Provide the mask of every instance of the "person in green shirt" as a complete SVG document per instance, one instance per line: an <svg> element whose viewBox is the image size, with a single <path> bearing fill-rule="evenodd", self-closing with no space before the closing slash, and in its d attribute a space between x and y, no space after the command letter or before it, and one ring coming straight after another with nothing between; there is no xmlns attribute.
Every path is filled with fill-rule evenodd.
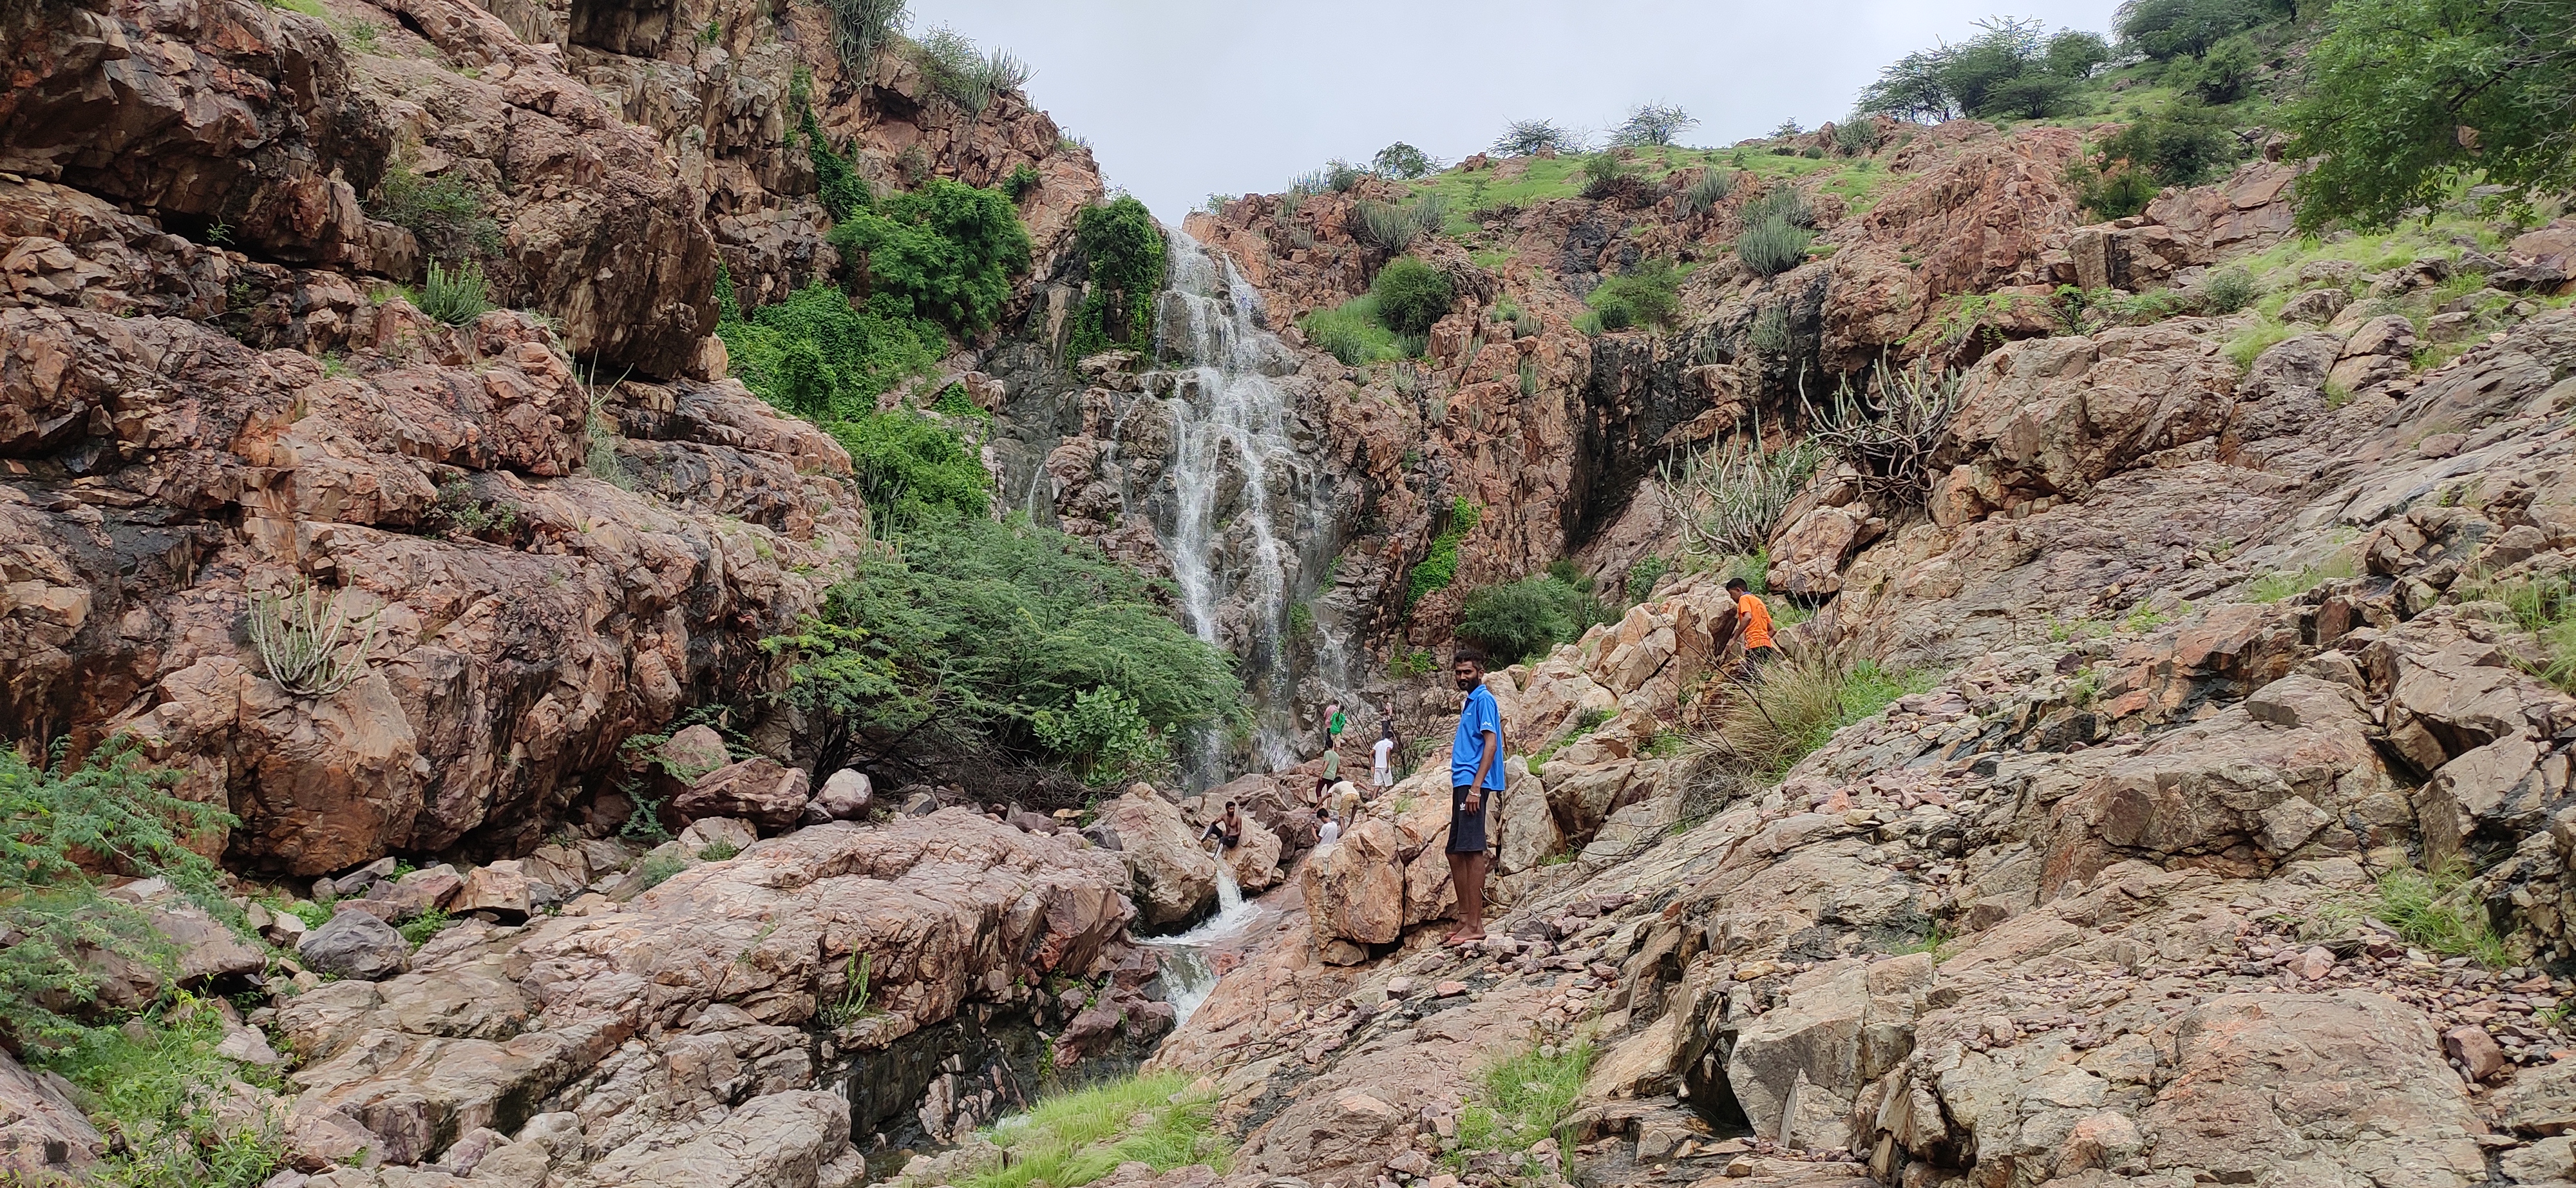
<svg viewBox="0 0 2576 1188"><path fill-rule="evenodd" d="M1328 746L1337 744L1339 736L1348 730L1349 723L1348 718L1342 709L1340 702L1329 702L1326 708L1328 717L1327 726Z"/></svg>

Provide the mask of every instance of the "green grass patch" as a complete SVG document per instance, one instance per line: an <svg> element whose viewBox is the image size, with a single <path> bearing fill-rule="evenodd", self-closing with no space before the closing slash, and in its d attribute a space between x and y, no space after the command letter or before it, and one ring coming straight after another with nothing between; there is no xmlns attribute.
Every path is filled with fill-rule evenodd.
<svg viewBox="0 0 2576 1188"><path fill-rule="evenodd" d="M2248 370L2261 355L2275 345L2301 332L2300 328L2267 318L2232 335L2225 344L2224 353L2242 372Z"/></svg>
<svg viewBox="0 0 2576 1188"><path fill-rule="evenodd" d="M1157 1174L1192 1164L1205 1164L1224 1174L1231 1152L1215 1130L1216 1095L1190 1093L1191 1077L1175 1072L1124 1078L1045 1098L1021 1118L987 1130L986 1136L1009 1153L1006 1166L955 1181L958 1188L1080 1188L1106 1176L1124 1162L1144 1162Z"/></svg>
<svg viewBox="0 0 2576 1188"><path fill-rule="evenodd" d="M1857 660L1822 649L1803 649L1764 666L1752 678L1725 681L1726 704L1717 712L1712 737L1703 741L1712 754L1740 777L1766 782L1775 781L1802 758L1824 745L1838 730L1873 716L1898 698L1930 688L1929 674L1888 669L1867 658Z"/></svg>
<svg viewBox="0 0 2576 1188"><path fill-rule="evenodd" d="M2245 601L2267 604L2276 603L2304 593L2325 582L2347 579L2357 575L2357 567L2350 553L2342 553L2317 564L2302 567L2295 571L2276 571L2263 574L2248 583Z"/></svg>
<svg viewBox="0 0 2576 1188"><path fill-rule="evenodd" d="M414 948L418 948L437 933L453 923L453 919L445 909L433 906L411 920L399 926L397 930Z"/></svg>
<svg viewBox="0 0 2576 1188"><path fill-rule="evenodd" d="M2392 871L2378 879L2375 894L2365 908L2370 915L2393 928L2411 944L2444 957L2467 956L2494 970L2515 964L2510 953L2492 929L2481 905L2468 886L2470 872L2464 864L2453 863L2432 874L2406 869Z"/></svg>
<svg viewBox="0 0 2576 1188"><path fill-rule="evenodd" d="M1407 344L1383 323L1375 295L1363 295L1330 309L1319 309L1308 314L1297 323L1312 344L1331 353L1351 367L1408 358Z"/></svg>
<svg viewBox="0 0 2576 1188"><path fill-rule="evenodd" d="M121 1026L88 1028L74 1043L33 1060L40 1068L61 1074L74 1085L76 1102L115 1147L85 1182L132 1188L250 1188L265 1181L284 1160L278 1120L234 1119L219 1123L217 1112L228 1096L224 1087L233 1079L277 1088L273 1073L229 1061L215 1053L226 1033L215 1003L182 993Z"/></svg>
<svg viewBox="0 0 2576 1188"><path fill-rule="evenodd" d="M1450 510L1449 523L1433 540L1423 560L1415 565L1408 575L1408 607L1429 593L1446 588L1454 581L1458 564L1458 549L1465 536L1474 529L1481 517L1481 506L1465 499L1453 499Z"/></svg>
<svg viewBox="0 0 2576 1188"><path fill-rule="evenodd" d="M1452 1168L1463 1170L1466 1150L1497 1150L1523 1153L1526 1174L1539 1175L1551 1170L1570 1175L1571 1134L1560 1132L1579 1095L1596 1053L1590 1040L1581 1041L1557 1049L1552 1055L1538 1048L1488 1065L1458 1118L1459 1149L1447 1157ZM1558 1140L1560 1166L1552 1170L1526 1155L1530 1148L1552 1136Z"/></svg>
<svg viewBox="0 0 2576 1188"><path fill-rule="evenodd" d="M2453 593L2463 601L2476 600L2501 602L2509 609L2518 625L2537 636L2541 657L2538 663L2524 662L2527 671L2564 691L2576 692L2576 585L2563 577L2522 579L2499 582L2480 580L2467 583Z"/></svg>

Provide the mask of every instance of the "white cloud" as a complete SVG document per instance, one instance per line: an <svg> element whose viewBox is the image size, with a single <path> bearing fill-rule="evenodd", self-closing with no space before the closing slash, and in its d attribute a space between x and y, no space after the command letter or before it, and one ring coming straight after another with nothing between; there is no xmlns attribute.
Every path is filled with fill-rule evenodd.
<svg viewBox="0 0 2576 1188"><path fill-rule="evenodd" d="M1110 182L1137 195L1172 222L1212 192L1274 191L1332 156L1361 161L1398 139L1450 161L1484 147L1510 118L1540 118L1593 128L1611 125L1636 103L1679 103L1702 122L1685 140L1714 145L1765 134L1785 118L1810 126L1840 117L1881 66L1907 52L1974 33L1974 22L1998 11L1990 0L1794 0L1787 4L1650 2L1311 0L1298 5L1221 0L914 0L911 19L916 33L944 23L986 45L1008 48L1035 65L1032 100L1093 145ZM2003 10L2066 27L2105 30L2117 0L2040 0Z"/></svg>

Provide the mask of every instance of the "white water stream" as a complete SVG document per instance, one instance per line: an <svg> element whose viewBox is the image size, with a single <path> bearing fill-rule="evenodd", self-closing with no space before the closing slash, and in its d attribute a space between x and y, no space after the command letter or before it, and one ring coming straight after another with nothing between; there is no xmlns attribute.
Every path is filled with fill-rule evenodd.
<svg viewBox="0 0 2576 1188"><path fill-rule="evenodd" d="M1260 908L1246 900L1230 868L1221 859L1217 864L1218 913L1195 928L1181 935L1141 942L1160 952L1165 998L1176 1010L1174 1029L1186 1023L1212 992L1218 978L1208 954L1210 948L1240 935L1258 916Z"/></svg>

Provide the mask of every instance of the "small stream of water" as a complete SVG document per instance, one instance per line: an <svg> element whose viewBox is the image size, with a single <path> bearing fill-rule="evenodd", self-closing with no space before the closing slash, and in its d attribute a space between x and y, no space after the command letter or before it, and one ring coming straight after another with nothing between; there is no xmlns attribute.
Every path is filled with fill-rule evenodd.
<svg viewBox="0 0 2576 1188"><path fill-rule="evenodd" d="M1257 905L1246 900L1229 867L1221 860L1217 865L1218 912L1193 930L1176 936L1140 942L1160 952L1165 998L1175 1009L1175 1029L1186 1023L1211 993L1219 977L1209 953L1213 947L1240 936L1260 913Z"/></svg>

